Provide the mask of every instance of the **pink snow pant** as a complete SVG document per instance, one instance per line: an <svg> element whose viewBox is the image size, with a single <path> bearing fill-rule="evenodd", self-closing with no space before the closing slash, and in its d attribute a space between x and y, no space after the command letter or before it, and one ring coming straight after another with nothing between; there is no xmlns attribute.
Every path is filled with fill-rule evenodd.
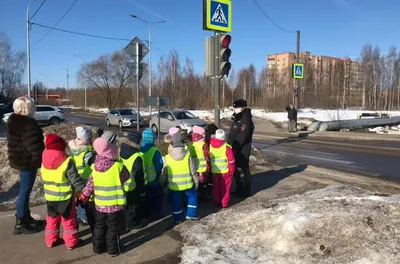
<svg viewBox="0 0 400 264"><path fill-rule="evenodd" d="M224 208L228 207L229 202L230 198L230 192L232 181L232 175L228 174L213 174L212 177L212 199L214 204L216 205L220 205Z"/></svg>
<svg viewBox="0 0 400 264"><path fill-rule="evenodd" d="M60 226L61 222L63 226L63 239L67 248L73 247L77 245L79 241L78 230L78 224L76 218L77 217L76 212L75 200L73 197L73 202L70 214L68 218L64 218L59 214L58 216L54 217L47 215L46 220L45 237L45 241L48 247L52 247L54 243L59 240Z"/></svg>

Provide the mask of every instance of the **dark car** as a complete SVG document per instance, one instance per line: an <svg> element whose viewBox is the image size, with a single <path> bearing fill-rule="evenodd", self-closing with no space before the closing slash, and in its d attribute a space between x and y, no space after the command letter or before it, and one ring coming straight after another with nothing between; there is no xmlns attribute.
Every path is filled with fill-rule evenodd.
<svg viewBox="0 0 400 264"><path fill-rule="evenodd" d="M13 108L12 104L0 104L0 118L2 118L4 114L11 113L13 112Z"/></svg>

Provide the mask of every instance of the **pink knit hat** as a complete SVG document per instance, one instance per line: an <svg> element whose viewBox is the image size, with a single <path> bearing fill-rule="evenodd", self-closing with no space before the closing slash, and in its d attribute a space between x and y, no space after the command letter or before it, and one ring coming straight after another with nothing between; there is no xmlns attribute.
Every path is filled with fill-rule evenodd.
<svg viewBox="0 0 400 264"><path fill-rule="evenodd" d="M179 130L179 128L173 127L172 126L169 130L169 133L168 134L172 136L178 132Z"/></svg>
<svg viewBox="0 0 400 264"><path fill-rule="evenodd" d="M108 142L106 139L99 137L93 143L93 147L96 153L100 156L108 159L113 160L117 159L118 155L118 149L116 145Z"/></svg>
<svg viewBox="0 0 400 264"><path fill-rule="evenodd" d="M193 126L193 133L199 134L200 135L204 135L205 133L205 129L199 126Z"/></svg>

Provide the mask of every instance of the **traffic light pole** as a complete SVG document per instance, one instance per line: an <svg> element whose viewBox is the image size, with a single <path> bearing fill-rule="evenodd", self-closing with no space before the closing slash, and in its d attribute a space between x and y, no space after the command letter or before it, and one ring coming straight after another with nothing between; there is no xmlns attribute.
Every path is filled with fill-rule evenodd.
<svg viewBox="0 0 400 264"><path fill-rule="evenodd" d="M220 71L220 57L220 34L219 32L215 32L214 44L214 48L215 52L214 51L215 56L214 65L214 72L215 70L214 79L215 85L214 89L215 107L215 124L219 129L220 127L220 77L219 79Z"/></svg>
<svg viewBox="0 0 400 264"><path fill-rule="evenodd" d="M139 77L140 59L139 55L140 49L140 45L138 41L136 44L136 61L137 65L136 70L136 95L137 113L137 131L140 131L140 105L139 88L139 81L140 81Z"/></svg>
<svg viewBox="0 0 400 264"><path fill-rule="evenodd" d="M294 101L294 105L295 109L298 109L298 105L299 89L299 79L295 79L295 88ZM295 33L297 33L296 53L296 63L299 63L300 61L300 32L299 30Z"/></svg>

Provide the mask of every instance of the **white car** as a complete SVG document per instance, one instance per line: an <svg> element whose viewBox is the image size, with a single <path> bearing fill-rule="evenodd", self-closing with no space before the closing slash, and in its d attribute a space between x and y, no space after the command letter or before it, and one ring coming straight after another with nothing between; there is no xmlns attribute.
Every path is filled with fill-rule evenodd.
<svg viewBox="0 0 400 264"><path fill-rule="evenodd" d="M43 123L51 125L56 125L65 120L64 113L63 115L63 110L58 107L59 106L43 105L36 105L36 111L34 116L33 116L37 121L39 123ZM3 115L2 122L7 125L9 117L12 113L8 113Z"/></svg>
<svg viewBox="0 0 400 264"><path fill-rule="evenodd" d="M161 133L167 133L171 127L175 127L187 130L188 133L192 132L193 126L199 126L204 128L207 126L207 122L198 118L190 112L185 110L171 110L167 111L160 111L160 128L158 128L158 114L154 115L150 121L149 125L157 135L159 129Z"/></svg>

